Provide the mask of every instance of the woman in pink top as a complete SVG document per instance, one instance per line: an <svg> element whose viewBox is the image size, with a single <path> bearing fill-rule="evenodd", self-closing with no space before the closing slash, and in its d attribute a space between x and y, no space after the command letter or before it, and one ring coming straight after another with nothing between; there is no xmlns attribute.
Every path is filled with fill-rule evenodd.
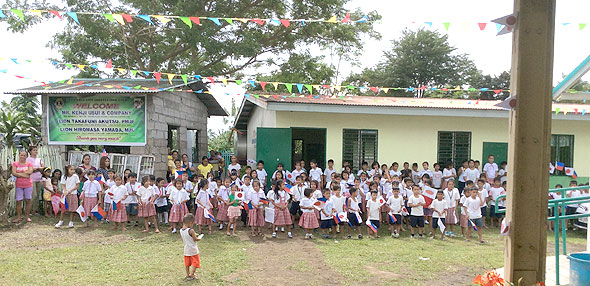
<svg viewBox="0 0 590 286"><path fill-rule="evenodd" d="M41 181L42 174L40 173L44 170L44 165L41 158L37 158L38 154L38 147L34 145L30 145L28 149L29 153L29 157L27 158L27 162L31 163L33 167L33 172L30 177L33 185L33 193L32 197L35 199L31 203L38 203L31 210L33 214L37 211L39 206L39 202L42 202L43 185Z"/></svg>
<svg viewBox="0 0 590 286"><path fill-rule="evenodd" d="M96 172L98 170L93 166L91 164L91 158L89 154L84 154L82 160L81 164L77 167L81 169L82 169L82 173L79 179L83 183L87 181L88 179L87 173L91 170Z"/></svg>
<svg viewBox="0 0 590 286"><path fill-rule="evenodd" d="M17 217L11 222L15 223L19 223L22 219L22 200L25 199L25 216L27 222L31 222L30 216L32 193L32 183L30 176L33 172L33 163L27 162L28 152L23 150L19 152L19 160L12 163L12 175L16 177L15 188L15 197L16 203Z"/></svg>

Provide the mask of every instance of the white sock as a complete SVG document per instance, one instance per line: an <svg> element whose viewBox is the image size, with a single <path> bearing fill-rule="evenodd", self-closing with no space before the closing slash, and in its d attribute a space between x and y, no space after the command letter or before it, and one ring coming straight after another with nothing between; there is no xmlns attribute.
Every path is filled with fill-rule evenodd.
<svg viewBox="0 0 590 286"><path fill-rule="evenodd" d="M166 225L168 222L169 224L168 218L169 214L168 216L168 212L164 212L164 217Z"/></svg>

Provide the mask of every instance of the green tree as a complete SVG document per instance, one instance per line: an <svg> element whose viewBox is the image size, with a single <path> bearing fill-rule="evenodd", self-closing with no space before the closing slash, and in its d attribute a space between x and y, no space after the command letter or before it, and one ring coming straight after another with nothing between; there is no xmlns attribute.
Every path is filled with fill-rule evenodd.
<svg viewBox="0 0 590 286"><path fill-rule="evenodd" d="M4 144L8 146L14 146L14 140L17 133L22 133L32 135L29 139L30 142L20 142L25 144L32 143L36 143L39 141L41 134L41 116L39 113L39 102L36 96L28 96L18 95L13 97L10 102L3 101L1 104L3 109L0 112L0 133L4 135Z"/></svg>
<svg viewBox="0 0 590 286"><path fill-rule="evenodd" d="M456 53L456 48L450 45L447 35L442 35L437 32L423 29L417 30L404 30L400 39L392 41L392 49L384 52L384 59L375 67L363 70L360 74L351 75L347 80L354 85L380 86L395 87L412 87L417 91L394 90L392 94L400 96L422 96L425 91L418 90L422 87L452 87L471 82L481 77L481 73L467 55Z"/></svg>
<svg viewBox="0 0 590 286"><path fill-rule="evenodd" d="M379 37L373 29L373 22L358 24L307 23L292 22L289 27L268 23L261 26L252 22L228 24L222 19L223 24L218 26L210 20L202 19L202 26L194 25L191 30L181 19L174 19L165 25L153 18L153 25L136 18L130 23L123 25L109 22L105 17L79 14L80 26L70 21L63 32L56 34L49 46L58 50L64 62L94 64L112 59L113 65L151 71L155 70L172 73L196 73L209 76L234 74L253 64L265 62L268 54L289 54L302 47L313 46L327 47L332 46L353 52L362 49L364 36ZM66 4L71 11L160 15L188 15L217 17L276 18L314 19L335 16L342 18L348 13L343 7L350 0L316 0L298 1L276 0L258 0L236 1L231 0L201 1L170 0L164 1L136 0L108 1L101 0L66 0ZM13 31L22 31L42 20L28 15L23 23L10 16L9 22ZM58 8L36 0L30 6L27 1L9 0L6 6L37 9ZM360 10L350 11L350 17L355 20L365 15ZM98 71L90 69L80 76L99 76ZM374 11L368 14L369 20L377 20L381 17Z"/></svg>
<svg viewBox="0 0 590 286"><path fill-rule="evenodd" d="M3 136L3 144L8 147L14 147L14 140L18 132L20 132L21 124L24 118L24 114L16 111L10 108L2 108L0 111L0 132Z"/></svg>
<svg viewBox="0 0 590 286"><path fill-rule="evenodd" d="M233 133L231 127L237 115L237 109L235 99L232 98L231 105L231 111L229 112L230 116L223 118L223 122L226 128L221 130L208 130L208 144L209 150L226 151L234 151L234 146Z"/></svg>

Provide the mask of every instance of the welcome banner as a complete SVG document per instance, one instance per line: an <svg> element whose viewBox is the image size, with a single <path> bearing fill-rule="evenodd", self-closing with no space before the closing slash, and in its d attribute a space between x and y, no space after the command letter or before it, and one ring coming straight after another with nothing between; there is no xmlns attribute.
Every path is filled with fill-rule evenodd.
<svg viewBox="0 0 590 286"><path fill-rule="evenodd" d="M128 146L146 146L146 124L145 97L110 96L90 97L82 98L70 96L49 96L48 101L48 143L52 145L105 145Z"/></svg>

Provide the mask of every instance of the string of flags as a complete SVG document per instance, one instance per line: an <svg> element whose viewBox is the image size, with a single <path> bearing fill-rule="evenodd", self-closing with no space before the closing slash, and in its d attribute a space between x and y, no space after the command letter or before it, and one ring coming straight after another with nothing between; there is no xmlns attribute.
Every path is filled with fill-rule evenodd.
<svg viewBox="0 0 590 286"><path fill-rule="evenodd" d="M294 19L238 17L185 16L152 14L153 15L143 14L111 13L70 11L46 10L27 10L9 8L0 10L0 18L5 18L9 16L16 16L23 22L25 15L33 15L44 19L45 16L53 17L62 20L67 16L80 25L80 20L79 15L99 16L113 23L117 23L123 25L133 22L135 20L141 20L155 26L154 20L162 24L166 24L174 20L179 20L191 29L193 25L202 26L204 19L218 26L222 26L222 22L231 25L238 22L246 24L250 22L262 26L266 24L282 25L286 28L290 27L292 23L298 23L302 25L309 23L351 24L372 22L366 15L358 19L352 20L348 12L343 19L333 15L329 18L309 19Z"/></svg>
<svg viewBox="0 0 590 286"><path fill-rule="evenodd" d="M40 60L57 66L63 66L72 69L78 69L84 72L88 69L94 69L99 70L104 69L116 72L120 75L145 76L153 76L159 84L163 77L173 86L173 79L182 79L185 84L190 80L201 80L206 83L215 84L223 84L228 87L230 83L240 86L244 84L256 88L260 88L265 92L269 86L273 87L276 92L280 86L284 87L292 94L294 90L301 94L308 92L312 94L316 91L324 90L337 91L352 91L357 90L362 93L371 91L375 94L382 92L386 94L390 91L403 91L407 92L422 91L441 91L445 92L449 91L478 92L491 91L497 94L504 92L510 92L510 89L476 88L471 87L465 88L460 85L453 87L428 87L425 85L418 87L395 87L359 86L350 84L346 85L323 84L301 83L292 83L273 81L262 81L247 79L234 79L223 77L168 73L157 71L149 71L119 67L113 67L112 59L105 64L100 66L96 64L79 64L45 60ZM35 62L33 60L13 58L8 58L0 57L0 61L10 61L16 64Z"/></svg>
<svg viewBox="0 0 590 286"><path fill-rule="evenodd" d="M572 177L572 179L576 179L578 175L573 167L565 167L565 164L561 162L557 161L556 161L554 166L550 161L549 166L549 172L550 174L554 174L555 172L555 170L562 171L568 176Z"/></svg>

